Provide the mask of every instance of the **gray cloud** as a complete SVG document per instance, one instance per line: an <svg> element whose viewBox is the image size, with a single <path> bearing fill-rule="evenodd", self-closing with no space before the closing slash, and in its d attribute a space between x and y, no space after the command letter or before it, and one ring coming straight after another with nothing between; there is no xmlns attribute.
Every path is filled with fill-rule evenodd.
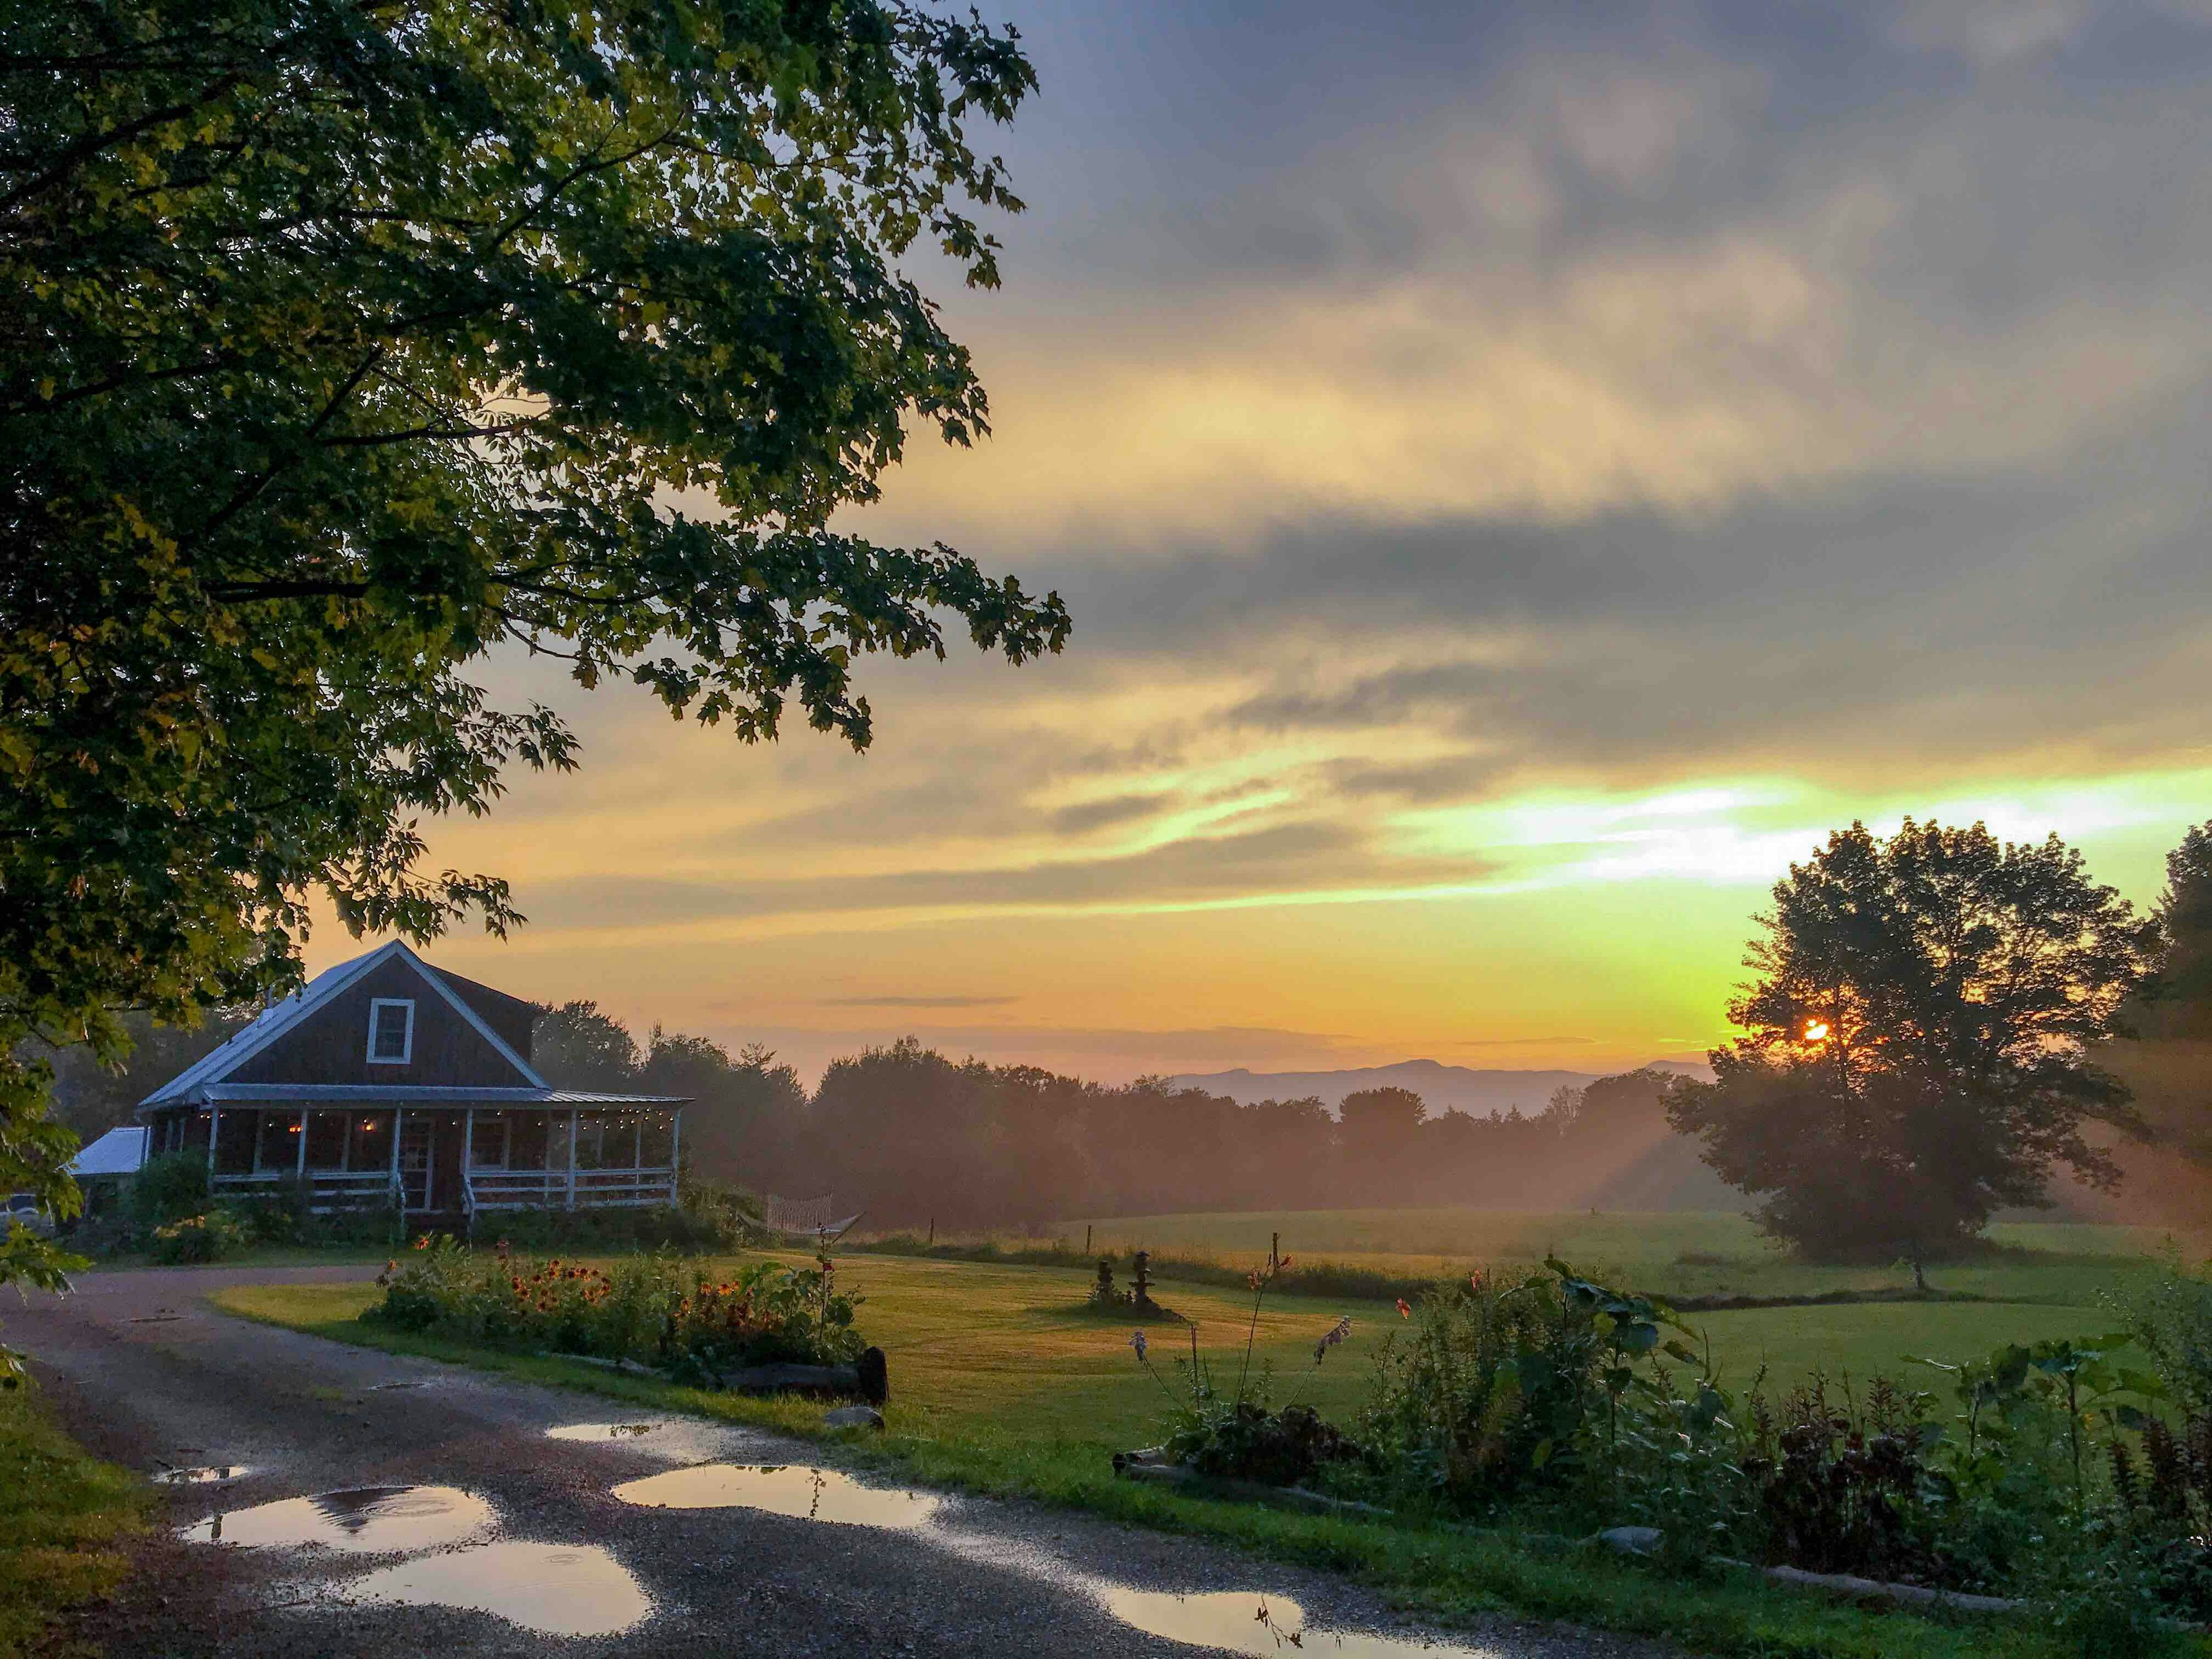
<svg viewBox="0 0 2212 1659"><path fill-rule="evenodd" d="M1075 834L1127 823L1149 817L1172 805L1173 797L1159 793L1144 793L1119 795L1077 804L1053 811L1050 821L1054 829L1064 833Z"/></svg>
<svg viewBox="0 0 2212 1659"><path fill-rule="evenodd" d="M1257 890L1281 892L1330 889L1366 878L1437 883L1478 879L1488 867L1480 859L1384 860L1352 827L1320 822L1293 822L1237 834L1186 837L1131 854L972 869L915 869L854 877L720 883L621 876L533 882L523 901L532 921L547 928L626 926L684 920L952 907L1026 907L1206 901Z"/></svg>
<svg viewBox="0 0 2212 1659"><path fill-rule="evenodd" d="M2212 35L2201 5L1951 1L1854 8L1664 8L1599 23L1577 8L1287 4L1270 10L1146 3L1114 11L1055 3L1024 20L1046 91L1005 145L1036 211L1009 226L1005 292L949 297L951 319L989 371L1039 340L1091 342L1066 368L1104 372L1127 338L1170 364L1218 321L1290 304L1382 308L1401 291L1465 293L1464 313L1419 313L1351 368L1316 347L1315 391L1362 374L1383 389L1434 377L1456 319L1559 324L1543 307L1589 275L1758 250L1814 285L1804 312L1766 337L1729 315L1672 317L1657 281L1613 296L1638 406L1694 416L1778 390L1790 408L1870 410L1868 429L1781 429L1709 503L1664 505L1628 489L1571 511L1430 507L1379 482L1371 499L1267 503L1224 528L1158 522L992 521L968 550L1068 597L1078 626L1069 657L1012 672L995 663L868 664L883 746L860 766L795 732L774 764L806 804L732 836L813 847L964 839L972 870L924 850L907 872L775 881L537 884L525 898L541 916L593 921L941 905L1173 902L1405 873L1356 823L1392 808L1480 799L1540 770L1684 773L1753 763L1904 773L2020 764L2132 769L2200 746L2203 647L2212 631L2212 507L2203 489L2212 362ZM1296 821L1111 857L1038 860L1039 837L1133 834L1202 793L1146 776L1310 738L1323 755L1268 763L1302 790ZM1065 705L1136 687L1158 695L1085 726ZM1444 386L1434 419L1480 424L1480 389ZM1034 727L961 720L1036 702ZM1097 410L1100 429L1146 421L1140 401ZM1828 471L1798 466L1823 441L1850 452Z"/></svg>

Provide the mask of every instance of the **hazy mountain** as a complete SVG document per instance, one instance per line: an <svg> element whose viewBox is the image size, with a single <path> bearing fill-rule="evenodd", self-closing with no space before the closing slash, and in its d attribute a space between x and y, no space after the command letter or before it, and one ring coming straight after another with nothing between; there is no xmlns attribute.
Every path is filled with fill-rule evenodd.
<svg viewBox="0 0 2212 1659"><path fill-rule="evenodd" d="M1380 1066L1317 1072L1255 1073L1245 1067L1209 1074L1182 1074L1170 1079L1175 1085L1199 1088L1248 1104L1265 1099L1292 1099L1317 1097L1334 1110L1346 1094L1370 1088L1399 1086L1420 1094L1432 1114L1456 1109L1478 1116L1518 1109L1525 1115L1540 1112L1558 1088L1584 1088L1602 1074L1558 1070L1480 1070L1422 1059ZM1651 1061L1651 1069L1701 1076L1710 1075L1703 1065L1679 1060Z"/></svg>

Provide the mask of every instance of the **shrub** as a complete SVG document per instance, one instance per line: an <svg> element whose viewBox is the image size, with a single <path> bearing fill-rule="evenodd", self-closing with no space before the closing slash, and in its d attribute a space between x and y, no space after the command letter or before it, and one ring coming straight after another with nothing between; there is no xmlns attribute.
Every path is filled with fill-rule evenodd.
<svg viewBox="0 0 2212 1659"><path fill-rule="evenodd" d="M1364 1461L1364 1450L1325 1419L1310 1405L1291 1404L1274 1413L1261 1400L1225 1402L1223 1410L1195 1410L1165 1446L1173 1459L1206 1474L1287 1486L1306 1485L1334 1465Z"/></svg>
<svg viewBox="0 0 2212 1659"><path fill-rule="evenodd" d="M2212 1279L2203 1270L2190 1272L2177 1255L2168 1255L2164 1270L2151 1288L2126 1306L2132 1338L2150 1358L2154 1368L2174 1399L2191 1413L2212 1415Z"/></svg>
<svg viewBox="0 0 2212 1659"><path fill-rule="evenodd" d="M1948 1504L1955 1489L1929 1462L1930 1453L1945 1438L1942 1427L1928 1420L1929 1397L1877 1377L1869 1387L1863 1407L1847 1392L1840 1403L1832 1396L1827 1379L1816 1376L1807 1387L1792 1391L1776 1409L1754 1398L1752 1453L1743 1468L1755 1494L1764 1559L1814 1571L1923 1583L1943 1576L1931 1540L1932 1516Z"/></svg>
<svg viewBox="0 0 2212 1659"><path fill-rule="evenodd" d="M317 1224L323 1218L314 1216L313 1187L305 1181L289 1180L270 1190L226 1200L223 1207L229 1211L250 1236L252 1244L265 1246L290 1246L316 1242Z"/></svg>
<svg viewBox="0 0 2212 1659"><path fill-rule="evenodd" d="M1425 1492L1454 1510L1480 1514L1534 1486L1560 1492L1594 1475L1607 1488L1616 1458L1637 1454L1644 1406L1673 1415L1672 1380L1647 1364L1662 1352L1686 1366L1699 1365L1694 1352L1662 1334L1672 1316L1662 1304L1597 1285L1553 1258L1545 1273L1505 1285L1493 1274L1474 1273L1466 1285L1431 1291L1416 1307L1399 1304L1412 1323L1383 1345L1361 1433L1409 1492ZM1689 1402L1695 1416L1722 1400L1699 1393ZM1715 1408L1706 1426L1722 1420Z"/></svg>
<svg viewBox="0 0 2212 1659"><path fill-rule="evenodd" d="M716 1189L701 1193L687 1188L681 1206L574 1210L539 1208L483 1213L477 1220L477 1238L503 1237L514 1248L537 1251L626 1251L669 1249L693 1255L741 1249L757 1237L744 1211Z"/></svg>
<svg viewBox="0 0 2212 1659"><path fill-rule="evenodd" d="M1140 1328L1132 1332L1128 1346L1166 1395L1172 1408L1164 1449L1175 1462L1208 1475L1281 1486L1302 1485L1337 1465L1371 1462L1364 1449L1322 1419L1311 1406L1291 1404L1275 1413L1267 1405L1273 1370L1264 1361L1255 1373L1252 1364L1257 1326L1264 1300L1291 1262L1271 1251L1267 1262L1245 1275L1253 1299L1247 1344L1232 1393L1218 1386L1212 1369L1197 1355L1194 1325L1190 1357L1175 1362L1184 1383L1180 1396L1152 1365L1147 1334ZM1102 1311L1137 1307L1135 1294L1115 1288L1109 1262L1102 1259L1089 1305ZM1318 1370L1329 1351L1348 1339L1352 1325L1346 1316L1322 1336L1315 1346L1314 1364Z"/></svg>
<svg viewBox="0 0 2212 1659"><path fill-rule="evenodd" d="M159 1228L207 1212L210 1196L208 1160L205 1152L178 1151L149 1159L132 1179L128 1197L128 1212L139 1234L149 1237Z"/></svg>
<svg viewBox="0 0 2212 1659"><path fill-rule="evenodd" d="M167 1264L202 1264L235 1255L252 1243L252 1231L227 1211L218 1208L200 1215L185 1218L155 1230L149 1251L154 1261Z"/></svg>

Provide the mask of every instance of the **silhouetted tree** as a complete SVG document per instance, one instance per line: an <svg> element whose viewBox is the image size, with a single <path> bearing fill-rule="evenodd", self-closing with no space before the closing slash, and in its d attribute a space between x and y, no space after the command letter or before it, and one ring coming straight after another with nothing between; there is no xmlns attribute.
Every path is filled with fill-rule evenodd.
<svg viewBox="0 0 2212 1659"><path fill-rule="evenodd" d="M2142 1022L2145 1036L2197 1041L2212 1040L2212 823L2192 828L2166 859L2167 884L2155 914L2160 936L2158 969L2144 988Z"/></svg>
<svg viewBox="0 0 2212 1659"><path fill-rule="evenodd" d="M1717 1080L1676 1085L1668 1107L1674 1126L1704 1139L1706 1160L1729 1182L1761 1199L1761 1224L1805 1249L1828 1254L1931 1256L1956 1248L2001 1206L2045 1204L2047 1179L2061 1165L2094 1184L2116 1179L2112 1159L2083 1136L2088 1122L2133 1125L2126 1089L2088 1060L2150 965L2156 934L2114 890L2091 882L2078 854L2053 836L2041 844L2002 844L1980 824L1962 830L1910 821L1886 842L1856 823L1774 887L1774 906L1746 960L1760 975L1728 1011L1749 1034L1710 1056Z"/></svg>
<svg viewBox="0 0 2212 1659"><path fill-rule="evenodd" d="M252 1017L255 1008L214 1010L198 1028L159 1024L143 1011L126 1012L121 1020L131 1043L127 1059L103 1066L84 1045L53 1049L33 1043L31 1053L45 1056L53 1066L55 1116L84 1140L136 1121L136 1107L146 1096L229 1038Z"/></svg>
<svg viewBox="0 0 2212 1659"><path fill-rule="evenodd" d="M723 1048L704 1038L670 1034L655 1026L635 1083L644 1092L676 1095L690 1100L683 1115L683 1144L685 1164L693 1171L758 1192L786 1192L793 1175L805 1176L806 1094L793 1066L777 1062L772 1051L750 1044L733 1058Z"/></svg>
<svg viewBox="0 0 2212 1659"><path fill-rule="evenodd" d="M532 1065L555 1087L610 1092L634 1091L638 1083L641 1056L635 1039L622 1022L601 1012L595 1001L575 1000L556 1006L541 1005L532 1029Z"/></svg>
<svg viewBox="0 0 2212 1659"><path fill-rule="evenodd" d="M1339 1103L1339 1138L1348 1169L1362 1183L1379 1191L1388 1191L1408 1176L1427 1108L1419 1094L1400 1087L1383 1087L1348 1092Z"/></svg>
<svg viewBox="0 0 2212 1659"><path fill-rule="evenodd" d="M45 1120L50 1072L16 1057L26 1037L119 1056L131 1006L173 1022L295 981L311 906L324 902L346 927L428 939L471 913L500 930L519 919L498 876L425 867L424 815L489 808L509 768L573 765L574 734L544 705L496 708L470 667L509 645L550 653L583 688L622 682L750 741L771 738L791 714L864 747L872 720L853 674L866 654L942 655L949 627L1018 663L1064 643L1066 612L942 544L886 549L832 526L841 507L871 501L915 427L963 445L988 426L973 362L902 265L917 252L975 286L996 283L995 245L974 215L1020 206L973 129L1008 119L1036 81L1012 31L915 0L758 4L248 0L78 0L9 7L0 36L0 1182L72 1210L69 1133ZM0 1279L57 1268L26 1234L0 1240Z"/></svg>
<svg viewBox="0 0 2212 1659"><path fill-rule="evenodd" d="M2212 1207L2212 823L2192 828L2166 860L2167 884L2155 914L2160 933L2158 969L2124 1013L2129 1028L2123 1039L2107 1045L2099 1058L2130 1087L2155 1147L2146 1153L2120 1146L2134 1188L2148 1195L2154 1211L2174 1221L2193 1225Z"/></svg>

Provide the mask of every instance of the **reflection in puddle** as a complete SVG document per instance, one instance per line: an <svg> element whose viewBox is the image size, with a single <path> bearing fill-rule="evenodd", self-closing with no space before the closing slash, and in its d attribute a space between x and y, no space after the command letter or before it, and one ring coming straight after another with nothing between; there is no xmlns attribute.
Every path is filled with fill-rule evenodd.
<svg viewBox="0 0 2212 1659"><path fill-rule="evenodd" d="M459 1542L490 1529L497 1519L489 1503L471 1492L444 1486L402 1486L354 1489L270 1503L212 1516L179 1531L184 1540L256 1547L323 1547L357 1553L375 1553L429 1548Z"/></svg>
<svg viewBox="0 0 2212 1659"><path fill-rule="evenodd" d="M252 1472L249 1466L237 1465L167 1468L156 1472L149 1478L157 1484L179 1486L222 1483L241 1479Z"/></svg>
<svg viewBox="0 0 2212 1659"><path fill-rule="evenodd" d="M866 1486L839 1472L795 1465L746 1466L717 1462L677 1469L615 1486L614 1497L640 1506L690 1509L742 1507L822 1522L912 1529L927 1523L944 1502L936 1495L915 1491Z"/></svg>
<svg viewBox="0 0 2212 1659"><path fill-rule="evenodd" d="M1108 1611L1137 1630L1170 1641L1254 1656L1272 1656L1296 1651L1342 1655L1351 1659L1496 1659L1495 1650L1426 1643L1422 1639L1307 1628L1303 1608L1293 1601L1249 1592L1176 1595L1101 1585L1097 1593Z"/></svg>
<svg viewBox="0 0 2212 1659"><path fill-rule="evenodd" d="M586 1423L546 1430L547 1437L567 1441L593 1442L607 1440L621 1441L648 1434L665 1425L654 1420L622 1423Z"/></svg>
<svg viewBox="0 0 2212 1659"><path fill-rule="evenodd" d="M416 1606L437 1605L486 1612L530 1631L555 1635L583 1637L618 1635L646 1620L652 1606L637 1581L609 1551L597 1547L504 1541L427 1557L378 1570L344 1587L349 1601Z"/></svg>

